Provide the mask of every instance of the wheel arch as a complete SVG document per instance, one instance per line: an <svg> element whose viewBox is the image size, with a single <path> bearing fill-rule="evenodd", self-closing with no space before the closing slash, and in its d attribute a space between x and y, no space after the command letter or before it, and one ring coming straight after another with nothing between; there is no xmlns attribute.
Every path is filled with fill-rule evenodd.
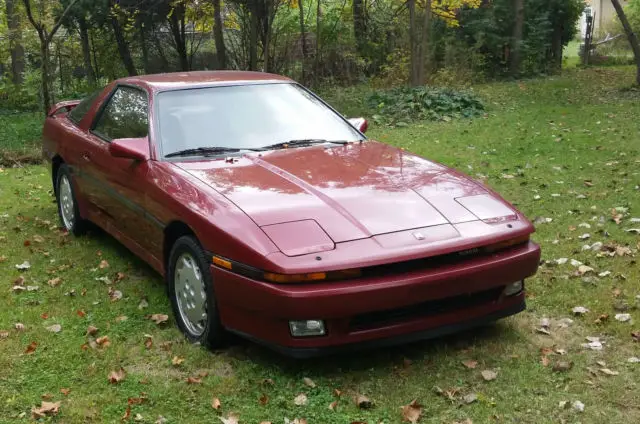
<svg viewBox="0 0 640 424"><path fill-rule="evenodd" d="M174 220L167 225L164 229L163 244L163 262L166 268L168 262L171 249L174 244L180 237L185 236L193 236L197 241L197 237L193 229L189 225L182 221L178 220Z"/></svg>
<svg viewBox="0 0 640 424"><path fill-rule="evenodd" d="M57 176L60 166L65 163L61 156L57 154L52 158L52 172L51 176L52 180L52 184L54 188L54 192L57 197Z"/></svg>

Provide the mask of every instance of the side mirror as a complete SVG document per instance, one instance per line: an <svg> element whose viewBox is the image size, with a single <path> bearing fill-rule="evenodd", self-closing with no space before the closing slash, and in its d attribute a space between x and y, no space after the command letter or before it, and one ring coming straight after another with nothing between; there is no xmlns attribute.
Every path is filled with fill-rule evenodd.
<svg viewBox="0 0 640 424"><path fill-rule="evenodd" d="M130 159L137 161L144 161L148 160L150 156L149 144L147 136L142 138L131 138L113 139L109 144L109 153L114 157Z"/></svg>
<svg viewBox="0 0 640 424"><path fill-rule="evenodd" d="M362 133L366 132L368 128L368 123L366 119L361 117L357 118L352 118L348 119L348 122Z"/></svg>

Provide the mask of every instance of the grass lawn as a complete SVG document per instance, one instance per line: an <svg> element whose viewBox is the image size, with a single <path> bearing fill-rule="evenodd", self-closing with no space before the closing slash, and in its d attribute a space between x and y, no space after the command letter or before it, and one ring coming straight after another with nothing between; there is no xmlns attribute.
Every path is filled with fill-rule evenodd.
<svg viewBox="0 0 640 424"><path fill-rule="evenodd" d="M640 357L640 343L631 334L640 330L640 268L637 263L640 235L625 230L640 227L640 170L640 93L623 89L633 82L632 68L572 70L561 77L474 87L489 105L486 117L468 121L414 124L399 129L371 128L371 136L453 166L493 186L537 223L536 241L542 245L545 264L528 283L528 311L490 327L446 338L393 348L304 361L288 360L242 340L215 354L184 342L171 317L166 325L156 325L147 314L171 314L161 279L109 236L97 232L78 239L60 232L46 167L3 168L0 173L0 333L0 422L31 422L31 409L44 399L61 404L57 416L44 419L61 423L118 422L122 418L144 422L193 423L216 422L235 413L240 423L285 422L303 417L309 423L402 423L401 407L416 399L422 406L421 423L640 423L640 364L627 361L631 357ZM356 100L346 104L347 91L343 92L344 111L352 116L366 113ZM355 394L367 395L374 407L360 410L352 400ZM109 342L98 346L86 335L89 325L99 328L95 337L106 336ZM21 276L38 290L14 292L11 288ZM599 337L604 347L599 351L583 347L587 336ZM122 367L127 377L118 384L110 384L108 374ZM480 372L488 370L498 373L493 381L485 381ZM304 392L307 405L296 405L293 399ZM576 317L571 309L581 305L589 311ZM605 244L600 251L582 249L597 242ZM630 314L630 321L618 322L615 314ZM27 270L15 269L26 260L32 266ZM549 318L549 326L540 331L542 318ZM574 258L590 268L571 266ZM58 334L47 329L57 324L62 327ZM222 404L217 410L211 406L214 397ZM572 404L578 400L585 406L582 412ZM554 262L562 257L570 260L561 265ZM313 380L315 388L305 383L304 378Z"/></svg>

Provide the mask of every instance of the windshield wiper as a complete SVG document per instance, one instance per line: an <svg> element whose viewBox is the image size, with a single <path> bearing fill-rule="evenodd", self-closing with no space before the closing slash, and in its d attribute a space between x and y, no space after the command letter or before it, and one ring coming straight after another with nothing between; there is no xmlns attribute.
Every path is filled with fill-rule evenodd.
<svg viewBox="0 0 640 424"><path fill-rule="evenodd" d="M201 147L181 150L170 153L165 155L165 157L187 156L198 155L209 155L227 153L236 153L245 150L258 151L262 149L244 148L236 148L216 146L217 147Z"/></svg>
<svg viewBox="0 0 640 424"><path fill-rule="evenodd" d="M308 145L330 143L344 145L348 144L348 141L340 140L313 139L312 139L296 139L283 142L277 143L260 148L264 150L276 149L280 149L289 147L310 146Z"/></svg>

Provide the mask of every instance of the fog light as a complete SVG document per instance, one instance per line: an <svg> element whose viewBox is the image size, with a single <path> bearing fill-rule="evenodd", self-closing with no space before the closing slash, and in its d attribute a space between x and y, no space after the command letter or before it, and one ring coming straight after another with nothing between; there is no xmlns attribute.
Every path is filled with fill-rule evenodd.
<svg viewBox="0 0 640 424"><path fill-rule="evenodd" d="M289 321L290 332L293 337L303 337L320 336L325 335L325 326L323 320L297 320L295 321Z"/></svg>
<svg viewBox="0 0 640 424"><path fill-rule="evenodd" d="M511 296L515 295L519 293L523 290L523 281L519 281L510 284L505 287L504 291L504 295L507 296Z"/></svg>

